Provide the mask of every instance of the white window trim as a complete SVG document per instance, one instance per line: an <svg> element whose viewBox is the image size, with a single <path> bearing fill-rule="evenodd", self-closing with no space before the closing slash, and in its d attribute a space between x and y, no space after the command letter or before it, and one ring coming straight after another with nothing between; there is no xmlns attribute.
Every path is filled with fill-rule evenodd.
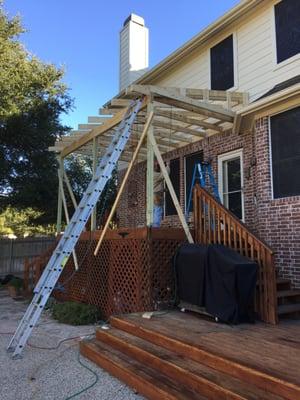
<svg viewBox="0 0 300 400"><path fill-rule="evenodd" d="M241 172L241 188L242 210L242 220L244 223L245 219L244 194L244 179L243 158L243 149L240 149L225 153L218 156L218 188L220 197L222 204L224 204L223 187L223 162L226 161L239 157L240 158Z"/></svg>
<svg viewBox="0 0 300 400"><path fill-rule="evenodd" d="M213 47L227 38L232 35L233 37L233 56L234 76L234 86L226 90L229 91L234 91L238 89L238 54L237 37L237 33L235 32L230 32L232 33L228 33L221 38L216 41L209 47L208 52L208 77L209 87L211 91L211 48Z"/></svg>
<svg viewBox="0 0 300 400"><path fill-rule="evenodd" d="M273 71L276 71L286 66L299 60L300 60L300 53L296 54L288 59L284 60L279 63L277 61L277 48L276 31L275 10L275 6L283 0L278 0L272 5L271 10L271 15L270 15L272 26L272 38L273 58Z"/></svg>

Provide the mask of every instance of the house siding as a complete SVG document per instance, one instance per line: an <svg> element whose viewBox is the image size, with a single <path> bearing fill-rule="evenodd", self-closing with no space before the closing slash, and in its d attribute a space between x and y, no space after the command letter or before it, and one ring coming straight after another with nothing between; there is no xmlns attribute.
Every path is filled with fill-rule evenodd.
<svg viewBox="0 0 300 400"><path fill-rule="evenodd" d="M161 78L157 79L151 83L157 85L169 87L192 88L206 88L210 89L210 48L232 34L234 35L235 49L235 79L236 83L234 90L249 92L250 100L251 101L259 97L277 84L299 74L300 68L300 55L294 57L278 65L276 63L276 48L274 14L274 6L279 0L266 0L262 6L258 6L256 10L250 14L241 21L237 22L228 29L219 33L214 39L209 41L206 45L201 47L188 57L183 58L174 68L168 70Z"/></svg>
<svg viewBox="0 0 300 400"><path fill-rule="evenodd" d="M300 287L300 196L273 200L271 186L271 172L269 146L269 118L265 117L257 121L255 132L241 135L230 133L218 134L173 151L166 153L163 157L165 161L180 157L180 202L183 209L185 205L184 168L184 156L202 150L205 160L211 160L214 173L217 180L217 164L219 155L235 150L242 149L243 153L244 192L245 222L252 232L268 243L275 251L276 265L280 276L291 279L293 287ZM122 195L117 212L120 227L140 227L146 225L146 162L136 164ZM162 227L181 227L178 216L166 216L162 222ZM136 201L132 201L132 185L135 185L134 190ZM119 171L119 183L121 181L125 171Z"/></svg>

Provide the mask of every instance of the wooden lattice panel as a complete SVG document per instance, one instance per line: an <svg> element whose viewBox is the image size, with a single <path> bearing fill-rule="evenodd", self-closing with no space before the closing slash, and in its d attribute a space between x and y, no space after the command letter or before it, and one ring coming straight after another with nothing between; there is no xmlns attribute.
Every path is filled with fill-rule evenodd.
<svg viewBox="0 0 300 400"><path fill-rule="evenodd" d="M121 314L158 309L162 303L170 303L174 297L174 288L173 257L179 245L184 241L183 231L175 229L166 229L151 231L143 228L139 230L127 230L125 238L124 232L120 235L115 231L104 240L96 257L93 255L99 234L91 236L86 233L81 238L76 247L76 253L80 270L75 272L73 257L69 259L59 280L54 296L59 300L77 301L95 305L100 309L105 318L115 314Z"/></svg>

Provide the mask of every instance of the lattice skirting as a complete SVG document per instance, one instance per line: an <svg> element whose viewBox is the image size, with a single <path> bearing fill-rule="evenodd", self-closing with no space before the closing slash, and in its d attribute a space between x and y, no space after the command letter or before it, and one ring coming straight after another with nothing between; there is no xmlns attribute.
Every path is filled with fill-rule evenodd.
<svg viewBox="0 0 300 400"><path fill-rule="evenodd" d="M79 271L75 272L73 258L70 258L58 283L58 288L55 292L55 297L60 300L72 300L96 305L102 312L105 318L115 314L129 313L156 309L161 307L161 303L169 303L174 297L174 279L172 259L179 245L185 240L184 233L179 229L152 229L142 228L140 229L125 229L109 232L96 257L93 254L100 233L84 233L77 245L76 250L79 266Z"/></svg>

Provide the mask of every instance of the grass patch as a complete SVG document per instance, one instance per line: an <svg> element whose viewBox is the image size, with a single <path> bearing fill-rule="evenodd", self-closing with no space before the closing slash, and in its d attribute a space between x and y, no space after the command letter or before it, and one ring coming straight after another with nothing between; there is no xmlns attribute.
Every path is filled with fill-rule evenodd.
<svg viewBox="0 0 300 400"><path fill-rule="evenodd" d="M13 287L17 289L17 290L21 290L23 287L23 279L17 277L13 277L8 283L8 285Z"/></svg>
<svg viewBox="0 0 300 400"><path fill-rule="evenodd" d="M101 315L99 310L95 306L81 303L68 301L69 302L59 303L53 304L52 309L52 317L62 323L73 325L86 325L95 323L101 319Z"/></svg>

